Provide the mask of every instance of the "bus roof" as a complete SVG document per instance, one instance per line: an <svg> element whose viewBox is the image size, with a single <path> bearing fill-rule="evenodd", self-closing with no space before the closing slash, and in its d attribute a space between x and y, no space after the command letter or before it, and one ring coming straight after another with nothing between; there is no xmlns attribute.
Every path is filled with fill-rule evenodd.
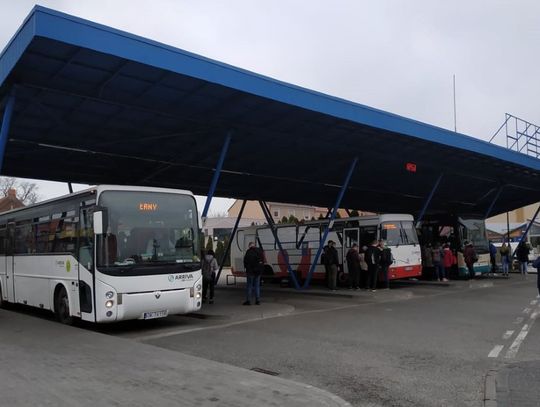
<svg viewBox="0 0 540 407"><path fill-rule="evenodd" d="M493 214L517 208L540 200L540 160L464 135L259 75L147 39L42 7L36 6L0 56L0 109L5 106L9 95L13 95L15 102L2 171L3 175L92 184L114 183L187 188L198 194L206 194L227 133L233 135L216 192L217 196L314 205L326 207L332 206L352 160L358 156L359 161L342 203L343 207L383 212L418 213L440 174L444 175L428 209L428 214L453 213L483 217L493 201Z"/></svg>
<svg viewBox="0 0 540 407"><path fill-rule="evenodd" d="M86 195L97 194L97 196L105 191L131 191L154 192L160 192L182 194L192 196L194 195L189 191L169 188L147 187L136 186L116 185L98 185L83 190L53 198L23 207L14 209L0 213L2 216L11 214L41 206L70 199L77 197Z"/></svg>

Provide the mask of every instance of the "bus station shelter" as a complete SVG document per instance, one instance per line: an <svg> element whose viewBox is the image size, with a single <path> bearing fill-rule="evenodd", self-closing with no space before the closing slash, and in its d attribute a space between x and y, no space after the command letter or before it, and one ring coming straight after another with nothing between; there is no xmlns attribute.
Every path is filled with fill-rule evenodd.
<svg viewBox="0 0 540 407"><path fill-rule="evenodd" d="M282 82L131 34L36 5L0 56L0 166L2 175L79 183L141 185L187 189L209 197L203 212L205 217L212 196L315 205L331 208L330 217L335 216L335 207L354 208L379 212L412 213L420 220L424 214L452 213L481 218L540 201L540 160L481 140L355 103Z"/></svg>

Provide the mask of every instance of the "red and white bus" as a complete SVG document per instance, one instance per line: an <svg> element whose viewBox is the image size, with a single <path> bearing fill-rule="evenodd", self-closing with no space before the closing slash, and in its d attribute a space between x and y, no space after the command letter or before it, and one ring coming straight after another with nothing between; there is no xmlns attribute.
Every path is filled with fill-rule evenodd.
<svg viewBox="0 0 540 407"><path fill-rule="evenodd" d="M375 239L384 239L392 251L394 262L389 269L389 279L401 279L422 276L421 251L412 215L404 214L382 214L380 215L336 219L328 235L326 242L332 240L336 243L341 265L338 278L342 283L347 280L348 267L345 259L347 251L356 243L361 247L367 246ZM276 224L277 234L289 263L299 279L305 279L309 271L320 244L320 240L329 221L328 218L299 224ZM250 242L254 242L265 251L266 262L264 276L278 279L287 278L288 274L286 263L269 226L265 225L239 228L235 240L231 247L231 258L232 274L238 277L244 276L243 258ZM319 261L312 277L316 280L325 280L325 268Z"/></svg>

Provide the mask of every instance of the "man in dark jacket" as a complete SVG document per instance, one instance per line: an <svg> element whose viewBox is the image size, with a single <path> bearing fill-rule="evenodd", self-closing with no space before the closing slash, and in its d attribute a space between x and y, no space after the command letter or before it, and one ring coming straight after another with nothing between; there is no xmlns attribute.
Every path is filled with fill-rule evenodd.
<svg viewBox="0 0 540 407"><path fill-rule="evenodd" d="M264 256L261 249L257 248L253 242L250 242L244 258L244 265L247 279L246 300L242 305L251 305L252 292L255 292L255 304L260 306L260 280L264 266Z"/></svg>
<svg viewBox="0 0 540 407"><path fill-rule="evenodd" d="M365 258L366 262L368 265L368 286L367 288L374 292L376 291L377 282L378 278L378 270L380 262L380 255L381 251L377 246L378 243L377 240L373 240L373 241L366 251Z"/></svg>
<svg viewBox="0 0 540 407"><path fill-rule="evenodd" d="M529 256L530 250L526 243L522 240L518 245L515 255L519 263L519 268L521 275L526 276L527 274L527 265L529 260Z"/></svg>
<svg viewBox="0 0 540 407"><path fill-rule="evenodd" d="M472 242L466 242L466 245L463 253L465 262L469 272L469 276L470 280L475 278L474 263L478 261L478 258Z"/></svg>
<svg viewBox="0 0 540 407"><path fill-rule="evenodd" d="M497 249L496 247L490 239L489 244L490 259L491 269L491 273L494 274L496 273L497 269L496 261Z"/></svg>
<svg viewBox="0 0 540 407"><path fill-rule="evenodd" d="M346 257L348 269L349 279L349 289L353 289L358 290L360 283L360 262L359 249L356 243L348 250Z"/></svg>
<svg viewBox="0 0 540 407"><path fill-rule="evenodd" d="M329 239L325 255L325 265L328 272L328 288L334 291L336 290L337 282L337 275L339 263L339 258L338 253L335 247L335 242Z"/></svg>
<svg viewBox="0 0 540 407"><path fill-rule="evenodd" d="M394 260L391 250L386 244L385 240L379 240L380 258L380 272L383 279L385 289L389 289L389 278L388 274L390 265L392 265Z"/></svg>

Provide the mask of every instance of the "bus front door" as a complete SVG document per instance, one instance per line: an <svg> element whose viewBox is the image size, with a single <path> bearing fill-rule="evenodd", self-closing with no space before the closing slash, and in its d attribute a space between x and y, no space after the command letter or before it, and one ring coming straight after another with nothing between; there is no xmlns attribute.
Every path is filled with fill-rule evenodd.
<svg viewBox="0 0 540 407"><path fill-rule="evenodd" d="M7 233L6 254L5 258L6 264L6 294L8 302L15 303L15 291L14 268L14 258L13 253L14 249L15 223L8 223L7 228Z"/></svg>
<svg viewBox="0 0 540 407"><path fill-rule="evenodd" d="M94 242L93 219L93 211L94 207L90 206L80 208L79 225L78 256L79 301L80 303L81 319L88 321L95 321L94 294L93 296L94 284Z"/></svg>
<svg viewBox="0 0 540 407"><path fill-rule="evenodd" d="M348 265L346 259L347 254L354 244L359 244L359 228L349 228L343 230L343 244L342 248L343 252L343 269L346 274L349 274Z"/></svg>

